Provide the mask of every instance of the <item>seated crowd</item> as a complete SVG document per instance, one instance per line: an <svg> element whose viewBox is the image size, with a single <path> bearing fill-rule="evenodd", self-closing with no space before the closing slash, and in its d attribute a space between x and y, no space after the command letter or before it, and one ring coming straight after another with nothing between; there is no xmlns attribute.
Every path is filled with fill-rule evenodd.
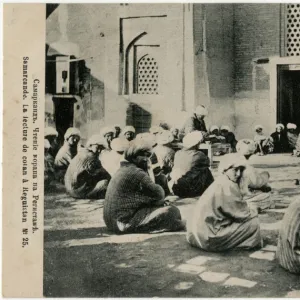
<svg viewBox="0 0 300 300"><path fill-rule="evenodd" d="M81 146L81 132L75 128L69 128L64 135L64 142L59 150L58 135L56 130L49 127L45 129L45 189L50 188L54 180L63 183L68 194L75 199L105 199L103 213L104 221L110 231L117 233L132 233L174 231L186 229L188 243L206 251L224 251L235 248L254 248L262 246L258 214L261 203L270 198L269 173L256 170L248 161L253 154L264 155L270 153L281 153L291 151L296 156L300 156L300 138L295 124L287 124L287 132L283 124L277 124L275 132L268 136L264 134L262 126L256 125L254 140L244 139L237 141L234 134L227 125L218 126L214 125L207 131L204 119L208 112L206 108L200 105L185 123L182 129L174 128L168 129L165 125L151 127L149 132L136 134L134 126L125 126L122 131L119 126L103 128L100 133L89 138L85 146ZM300 273L300 202L296 201L290 205L284 218L278 244L277 256L281 266L294 273ZM211 162L201 147L204 143L220 149L226 144L230 153L215 152L219 155L225 154L219 165L219 175L215 180L210 170ZM199 197L186 224L178 208L170 203L167 196L174 195L182 198Z"/></svg>

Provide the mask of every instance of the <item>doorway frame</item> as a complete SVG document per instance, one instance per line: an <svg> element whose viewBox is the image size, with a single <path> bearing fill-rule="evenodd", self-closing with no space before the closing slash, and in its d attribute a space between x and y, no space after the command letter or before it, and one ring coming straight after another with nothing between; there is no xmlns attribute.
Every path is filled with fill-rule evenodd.
<svg viewBox="0 0 300 300"><path fill-rule="evenodd" d="M278 66L283 65L300 65L300 56L292 56L290 57L271 57L269 61L270 67L270 118L269 122L270 126L270 128L275 128L275 127L277 123L277 114L278 106L277 108L278 86Z"/></svg>

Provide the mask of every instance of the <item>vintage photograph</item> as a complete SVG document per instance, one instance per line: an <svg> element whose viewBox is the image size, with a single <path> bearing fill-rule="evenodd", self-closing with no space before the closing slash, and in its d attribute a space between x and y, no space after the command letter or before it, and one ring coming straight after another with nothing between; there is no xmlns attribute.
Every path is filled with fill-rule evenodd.
<svg viewBox="0 0 300 300"><path fill-rule="evenodd" d="M176 3L50 4L46 4L44 171L44 238L43 293L47 297L300 297L300 134L300 4L276 3Z"/></svg>

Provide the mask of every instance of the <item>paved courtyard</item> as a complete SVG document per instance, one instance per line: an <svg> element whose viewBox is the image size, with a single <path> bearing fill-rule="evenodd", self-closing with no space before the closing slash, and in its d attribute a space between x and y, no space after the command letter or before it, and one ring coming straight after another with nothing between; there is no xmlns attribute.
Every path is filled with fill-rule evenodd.
<svg viewBox="0 0 300 300"><path fill-rule="evenodd" d="M62 186L57 186L45 194L44 295L50 297L287 297L300 297L300 276L291 274L280 267L275 259L278 230L286 208L290 202L297 198L300 192L300 186L295 185L294 180L300 177L300 159L286 154L251 158L252 165L269 171L271 175L272 197L276 207L266 210L259 215L265 247L261 250L245 251L232 251L224 253L208 253L192 247L185 241L185 232L149 234L114 235L107 231L102 217L103 211L103 200L92 201L88 200L74 200L66 195ZM189 211L198 199L190 198L177 200L175 204L181 211L184 219L188 219ZM214 176L217 176L215 163L213 167Z"/></svg>

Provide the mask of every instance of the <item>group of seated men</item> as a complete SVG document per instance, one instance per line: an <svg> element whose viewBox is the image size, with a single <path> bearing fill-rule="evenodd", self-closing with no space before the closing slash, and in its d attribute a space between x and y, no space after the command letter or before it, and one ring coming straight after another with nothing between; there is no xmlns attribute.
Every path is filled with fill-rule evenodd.
<svg viewBox="0 0 300 300"><path fill-rule="evenodd" d="M117 233L134 233L176 231L186 229L188 242L193 246L209 251L223 251L235 248L256 248L262 246L262 241L258 216L257 202L270 196L269 176L268 172L260 172L250 165L249 158L257 152L264 151L265 144L252 140L244 139L237 142L233 134L226 125L221 127L221 134L214 128L208 133L204 121L207 111L205 107L199 106L186 122L181 130L174 128L170 130L160 127L151 127L150 132L135 135L135 129L131 126L126 126L123 130L113 127L104 127L100 134L91 136L84 147L80 144L81 135L78 129L70 128L66 131L62 147L57 150L57 140L58 134L54 128L45 128L45 189L57 180L64 183L67 193L75 199L105 199L103 213L104 221L110 231ZM283 226L280 233L277 256L281 265L293 273L300 273L300 202L298 201L291 205L283 221ZM223 140L232 146L232 153L224 155L219 166L219 175L215 181L211 172L209 159L200 149L201 143L215 143ZM191 197L200 197L186 222L182 218L179 209L168 201L168 195L175 195L182 198ZM282 140L289 137L279 130L276 138L272 137L274 148L277 141L283 144Z"/></svg>

